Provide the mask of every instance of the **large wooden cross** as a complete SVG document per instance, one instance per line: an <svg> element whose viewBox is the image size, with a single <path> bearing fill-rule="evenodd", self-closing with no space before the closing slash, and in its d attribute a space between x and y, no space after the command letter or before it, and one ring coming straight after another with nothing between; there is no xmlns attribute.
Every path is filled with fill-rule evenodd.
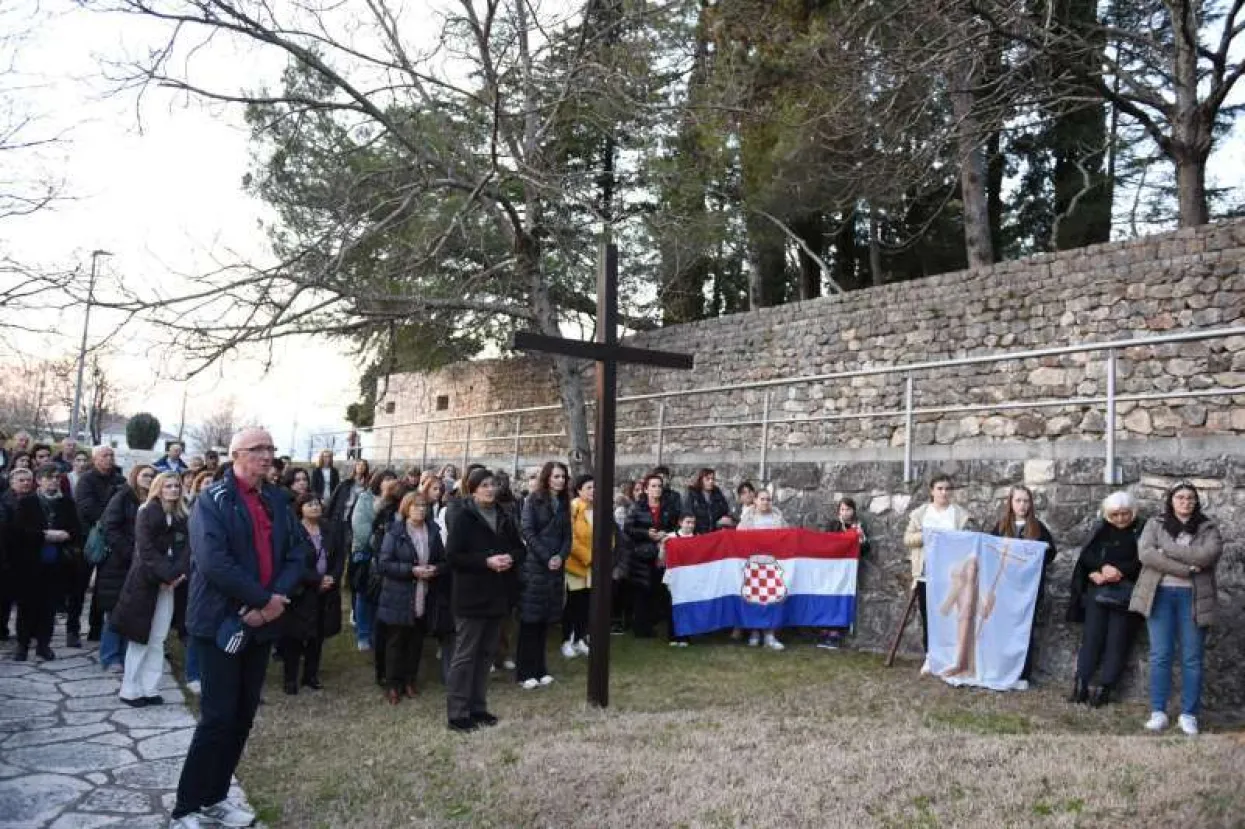
<svg viewBox="0 0 1245 829"><path fill-rule="evenodd" d="M595 361L597 417L594 458L593 559L592 569L593 583L590 630L591 640L588 691L589 702L604 708L609 704L609 655L611 619L611 592L615 527L612 506L614 488L615 438L617 399L617 369L619 362L677 369L693 369L693 356L624 346L618 343L617 273L618 255L615 244L604 243L597 283L597 313L596 342L574 340L528 332L515 333L513 345L516 349L548 353Z"/></svg>

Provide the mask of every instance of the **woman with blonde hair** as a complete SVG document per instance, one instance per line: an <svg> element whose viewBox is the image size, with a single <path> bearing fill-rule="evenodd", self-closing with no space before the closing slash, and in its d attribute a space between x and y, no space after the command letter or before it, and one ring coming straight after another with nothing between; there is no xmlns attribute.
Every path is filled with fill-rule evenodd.
<svg viewBox="0 0 1245 829"><path fill-rule="evenodd" d="M189 562L187 517L182 500L180 474L166 471L152 481L146 501L138 512L136 522L136 553L112 616L112 624L128 642L120 699L133 708L162 703L163 699L157 692L163 666L165 641L171 625L174 609L174 591L187 577Z"/></svg>

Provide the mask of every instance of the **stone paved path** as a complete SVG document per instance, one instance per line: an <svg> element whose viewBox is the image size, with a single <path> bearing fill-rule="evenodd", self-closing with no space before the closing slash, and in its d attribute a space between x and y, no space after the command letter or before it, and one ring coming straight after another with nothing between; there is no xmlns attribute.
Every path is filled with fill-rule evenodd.
<svg viewBox="0 0 1245 829"><path fill-rule="evenodd" d="M127 707L118 698L120 675L102 672L97 660L97 642L82 649L65 648L62 622L52 643L57 659L44 663L35 659L32 647L29 662L12 662L12 643L0 644L0 829L94 829L101 827L152 829L167 827L182 763L196 723L166 660L160 690L166 704L138 709ZM236 786L231 796L244 800Z"/></svg>

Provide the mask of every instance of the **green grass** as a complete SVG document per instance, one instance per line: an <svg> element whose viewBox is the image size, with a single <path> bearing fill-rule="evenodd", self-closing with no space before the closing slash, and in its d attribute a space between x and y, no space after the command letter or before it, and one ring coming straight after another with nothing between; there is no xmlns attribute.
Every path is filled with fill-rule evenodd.
<svg viewBox="0 0 1245 829"><path fill-rule="evenodd" d="M257 725L238 776L269 827L508 827L1015 826L1232 826L1245 811L1245 797L1239 784L1245 751L1233 735L1206 735L1198 740L1142 735L1143 705L1124 704L1096 711L1064 704L1056 688L1006 694L950 686L919 674L911 662L888 670L874 654L820 651L794 640L784 654L751 649L716 638L679 650L660 642L614 637L611 707L603 712L586 704L586 660L563 661L550 641L550 667L558 682L548 689L525 693L499 673L490 685L490 706L503 724L464 738L445 730L445 702L430 649L423 667L420 698L392 707L383 703L366 654L357 653L348 632L328 643L322 677L327 690L285 697L274 665Z"/></svg>

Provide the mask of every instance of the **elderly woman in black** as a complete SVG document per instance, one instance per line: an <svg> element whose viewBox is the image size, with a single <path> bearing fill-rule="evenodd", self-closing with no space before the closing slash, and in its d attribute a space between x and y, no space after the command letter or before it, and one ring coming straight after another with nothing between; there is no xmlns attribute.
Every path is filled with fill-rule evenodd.
<svg viewBox="0 0 1245 829"><path fill-rule="evenodd" d="M284 626L280 643L283 666L283 687L286 694L297 694L300 682L299 668L302 663L301 685L317 691L323 687L319 674L324 640L338 634L341 629L342 606L340 584L345 564L344 550L331 546L322 518L324 511L323 501L315 492L307 492L296 501L294 509L307 554L300 580L301 591L291 598L291 603L281 620Z"/></svg>
<svg viewBox="0 0 1245 829"><path fill-rule="evenodd" d="M637 638L653 638L655 622L661 614L669 617L669 612L663 613L663 597L666 589L662 583L665 562L661 558L661 541L677 532L680 514L677 506L663 496L664 482L659 474L651 474L644 481L645 497L633 504L625 526L625 535L633 542L628 561L628 579L632 586L632 605L634 632ZM671 627L669 634L672 643L678 642Z"/></svg>
<svg viewBox="0 0 1245 829"><path fill-rule="evenodd" d="M439 529L428 517L428 505L424 496L417 491L406 494L400 502L397 520L391 524L382 543L378 566L384 580L377 617L385 623L386 666L388 686L386 697L391 704L399 704L403 694L413 698L417 693L418 672L425 636L437 633L439 605L437 595L448 567Z"/></svg>
<svg viewBox="0 0 1245 829"><path fill-rule="evenodd" d="M1069 622L1084 622L1073 690L1067 702L1090 704L1095 707L1106 705L1122 672L1140 618L1128 610L1132 586L1142 570L1137 547L1143 524L1138 518L1136 504L1128 492L1115 492L1103 500L1100 519L1080 553L1073 571L1067 617ZM1101 666L1098 684L1091 689L1094 676Z"/></svg>
<svg viewBox="0 0 1245 829"><path fill-rule="evenodd" d="M736 522L732 515L729 503L721 490L717 487L715 470L703 467L692 480L682 504L682 511L695 516L695 533L699 535L721 529L735 526Z"/></svg>
<svg viewBox="0 0 1245 829"><path fill-rule="evenodd" d="M533 490L524 501L522 516L522 534L527 546L527 556L521 571L522 587L519 604L520 627L516 657L516 679L524 689L530 690L551 684L554 680L548 672L546 662L546 643L548 626L561 618L565 596L564 565L571 548L569 469L564 464L550 461L543 466Z"/></svg>
<svg viewBox="0 0 1245 829"><path fill-rule="evenodd" d="M515 567L523 562L524 552L518 529L505 513L497 508L495 482L491 472L485 469L475 469L467 477L463 503L452 519L446 552L452 575L451 606L455 621L454 651L447 680L447 708L449 729L462 733L497 724L497 718L487 711L486 696L489 671L498 643L502 618L509 611L509 599Z"/></svg>

